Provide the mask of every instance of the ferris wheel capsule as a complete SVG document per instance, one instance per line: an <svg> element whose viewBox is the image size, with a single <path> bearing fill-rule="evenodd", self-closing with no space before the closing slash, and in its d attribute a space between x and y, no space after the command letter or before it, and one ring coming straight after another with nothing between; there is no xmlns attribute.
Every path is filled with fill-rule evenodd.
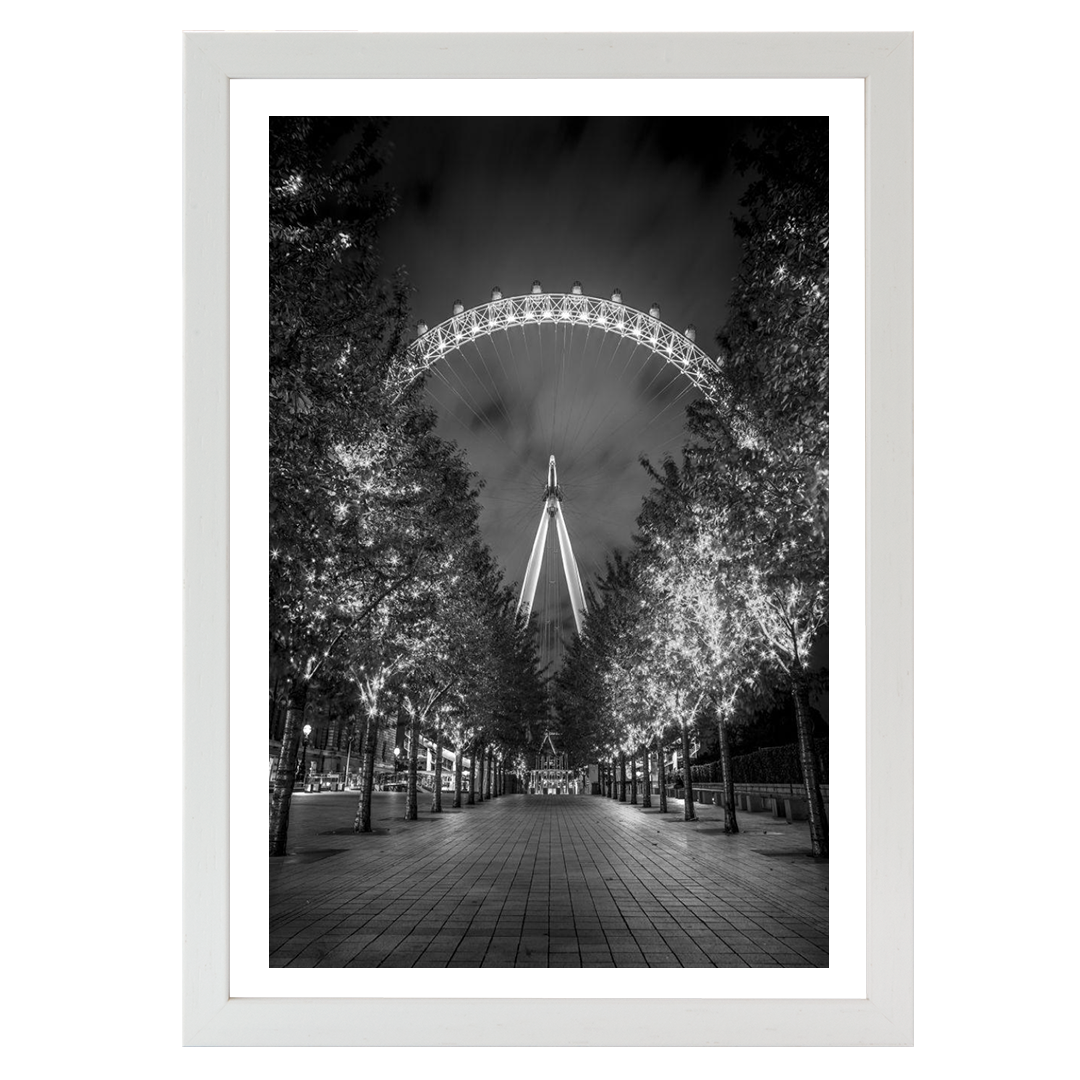
<svg viewBox="0 0 1080 1080"><path fill-rule="evenodd" d="M696 329L695 325L691 323L686 328L684 332L685 337L692 342L696 341Z"/></svg>
<svg viewBox="0 0 1080 1080"><path fill-rule="evenodd" d="M622 303L622 296L621 289L617 287L612 292L611 300L616 303Z"/></svg>
<svg viewBox="0 0 1080 1080"><path fill-rule="evenodd" d="M496 301L502 299L502 292L500 286L494 286L491 291L491 300Z"/></svg>
<svg viewBox="0 0 1080 1080"><path fill-rule="evenodd" d="M537 279L533 281L531 290L533 294L538 294L542 293L542 286L540 281L541 280Z"/></svg>
<svg viewBox="0 0 1080 1080"><path fill-rule="evenodd" d="M660 316L661 310L659 305L654 302L651 306L649 310L649 316L657 320Z"/></svg>
<svg viewBox="0 0 1080 1080"><path fill-rule="evenodd" d="M574 295L582 295L582 283L579 281L573 281L571 288L571 293Z"/></svg>
<svg viewBox="0 0 1080 1080"><path fill-rule="evenodd" d="M464 306L461 300L459 299L454 301L453 306L453 314L456 315L461 314L464 310Z"/></svg>
<svg viewBox="0 0 1080 1080"><path fill-rule="evenodd" d="M416 325L416 335L418 339L428 332L428 324L423 320L419 320Z"/></svg>

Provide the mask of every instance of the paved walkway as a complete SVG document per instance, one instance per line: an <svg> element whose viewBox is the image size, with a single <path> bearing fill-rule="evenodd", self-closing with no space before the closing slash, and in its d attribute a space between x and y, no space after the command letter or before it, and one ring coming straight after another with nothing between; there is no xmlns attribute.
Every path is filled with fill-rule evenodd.
<svg viewBox="0 0 1080 1080"><path fill-rule="evenodd" d="M741 834L731 837L722 833L722 814L714 807L699 807L700 822L683 822L681 801L670 800L667 814L597 796L509 796L437 815L422 810L418 822L404 822L404 794L375 793L372 834L357 835L350 830L358 797L352 793L295 794L291 814L289 856L270 860L270 964L275 967L580 966L828 966L828 863L811 858L807 824L775 821L769 813L739 813Z"/></svg>

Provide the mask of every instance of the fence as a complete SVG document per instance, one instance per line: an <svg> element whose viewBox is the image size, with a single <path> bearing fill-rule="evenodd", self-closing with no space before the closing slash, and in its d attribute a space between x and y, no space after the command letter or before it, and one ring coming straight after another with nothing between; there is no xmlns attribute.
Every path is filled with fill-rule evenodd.
<svg viewBox="0 0 1080 1080"><path fill-rule="evenodd" d="M746 784L801 784L803 780L798 744L792 744L765 748L732 758L733 782ZM719 760L713 762L696 764L691 767L691 775L694 783L719 783L723 780L721 764ZM827 784L829 780L828 766L829 762L828 739L814 739L819 775L819 783ZM670 782L682 786L682 771L672 776Z"/></svg>

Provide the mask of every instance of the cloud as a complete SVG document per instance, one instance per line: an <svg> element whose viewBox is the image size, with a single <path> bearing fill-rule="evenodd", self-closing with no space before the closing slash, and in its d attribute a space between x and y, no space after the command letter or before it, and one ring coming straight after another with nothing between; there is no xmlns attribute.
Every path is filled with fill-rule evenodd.
<svg viewBox="0 0 1080 1080"><path fill-rule="evenodd" d="M432 325L449 316L455 298L470 306L486 302L495 284L508 296L528 292L534 277L549 291L567 291L576 278L591 295L607 296L619 285L628 304L643 309L658 301L665 321L681 330L692 321L698 328L698 344L710 350L713 333L725 320L726 299L740 252L729 225L743 182L730 174L725 147L738 124L721 118L398 118L387 129L397 149L385 176L401 193L400 209L383 231L382 246L387 265L406 265L415 288L414 311ZM473 468L485 478L481 526L509 581L522 578L539 518L547 458L556 454L568 527L584 580L597 574L613 546L629 546L648 479L637 460L643 452L656 461L681 446L684 408L694 396L684 376L612 336L548 326L494 335L442 361L427 387L441 417L440 432L465 447ZM564 587L555 624L564 635L573 629Z"/></svg>

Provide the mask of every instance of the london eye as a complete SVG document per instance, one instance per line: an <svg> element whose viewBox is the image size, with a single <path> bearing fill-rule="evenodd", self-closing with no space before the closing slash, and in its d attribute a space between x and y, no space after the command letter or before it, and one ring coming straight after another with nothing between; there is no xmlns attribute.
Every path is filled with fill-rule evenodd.
<svg viewBox="0 0 1080 1080"><path fill-rule="evenodd" d="M521 608L536 612L541 662L550 672L558 669L572 634L580 631L587 590L603 573L608 552L629 546L648 479L639 459L660 460L684 439L684 408L698 396L716 400L724 393L719 364L697 345L694 326L678 330L664 322L657 302L642 310L624 302L619 288L604 297L590 296L576 280L568 292L548 292L535 280L528 292L506 295L496 286L486 302L468 308L458 299L447 319L431 326L421 320L404 362L390 373L391 388L399 393L425 375L425 394L439 417L439 433L461 445L483 480L481 528L503 565L506 580L519 585Z"/></svg>

